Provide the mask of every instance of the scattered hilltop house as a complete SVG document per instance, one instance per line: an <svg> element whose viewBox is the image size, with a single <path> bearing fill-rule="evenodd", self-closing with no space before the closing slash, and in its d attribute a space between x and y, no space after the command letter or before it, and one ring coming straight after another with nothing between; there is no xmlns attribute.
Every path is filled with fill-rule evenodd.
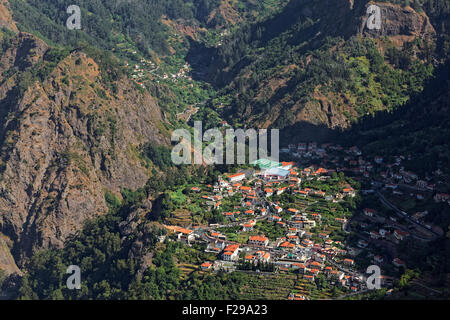
<svg viewBox="0 0 450 320"><path fill-rule="evenodd" d="M206 250L208 251L212 251L218 253L223 250L226 246L226 244L224 241L220 240L210 241L209 243Z"/></svg>
<svg viewBox="0 0 450 320"><path fill-rule="evenodd" d="M419 188L425 189L428 185L429 184L425 181L423 180L419 180L416 182L416 186Z"/></svg>
<svg viewBox="0 0 450 320"><path fill-rule="evenodd" d="M316 225L316 221L312 220L305 220L307 221L303 221L303 228L307 229L314 228Z"/></svg>
<svg viewBox="0 0 450 320"><path fill-rule="evenodd" d="M361 238L358 242L358 247L362 248L366 248L368 246L368 242L366 240L362 239Z"/></svg>
<svg viewBox="0 0 450 320"><path fill-rule="evenodd" d="M323 268L323 265L318 261L314 261L310 263L309 266L312 269L317 269L319 270Z"/></svg>
<svg viewBox="0 0 450 320"><path fill-rule="evenodd" d="M287 187L281 187L283 188L278 188L276 193L277 195L281 195L283 193L287 190Z"/></svg>
<svg viewBox="0 0 450 320"><path fill-rule="evenodd" d="M344 265L351 266L354 264L354 260L346 258L346 259L343 260Z"/></svg>
<svg viewBox="0 0 450 320"><path fill-rule="evenodd" d="M269 242L269 240L267 237L263 236L253 236L249 237L248 243L252 245L263 246L267 246Z"/></svg>
<svg viewBox="0 0 450 320"><path fill-rule="evenodd" d="M304 234L305 236L305 231L303 230L299 230L298 229L297 234L300 238L303 238Z"/></svg>
<svg viewBox="0 0 450 320"><path fill-rule="evenodd" d="M290 242L297 244L299 244L300 240L298 236L296 235L287 235L287 240Z"/></svg>
<svg viewBox="0 0 450 320"><path fill-rule="evenodd" d="M328 239L329 237L329 235L324 233L319 233L319 238L324 239Z"/></svg>
<svg viewBox="0 0 450 320"><path fill-rule="evenodd" d="M343 194L346 196L354 197L356 195L354 189L352 188L344 188L343 190Z"/></svg>
<svg viewBox="0 0 450 320"><path fill-rule="evenodd" d="M280 213L284 210L279 206L275 206L274 209L276 213Z"/></svg>
<svg viewBox="0 0 450 320"><path fill-rule="evenodd" d="M450 199L450 194L438 193L434 196L435 203L436 202L444 202Z"/></svg>
<svg viewBox="0 0 450 320"><path fill-rule="evenodd" d="M211 232L210 235L211 237L216 238L220 240L226 240L226 235L221 234L217 232Z"/></svg>
<svg viewBox="0 0 450 320"><path fill-rule="evenodd" d="M282 220L281 217L274 215L273 215L267 219L269 219L269 221L278 222Z"/></svg>
<svg viewBox="0 0 450 320"><path fill-rule="evenodd" d="M380 156L376 156L374 159L375 163L380 164L382 164L384 159L382 159L384 158Z"/></svg>
<svg viewBox="0 0 450 320"><path fill-rule="evenodd" d="M324 263L326 260L326 256L325 254L317 253L314 256L314 260L320 263ZM323 266L322 267L323 269Z"/></svg>
<svg viewBox="0 0 450 320"><path fill-rule="evenodd" d="M240 245L234 244L230 245L228 245L224 250L222 254L222 259L226 261L234 261L238 260L239 246Z"/></svg>
<svg viewBox="0 0 450 320"><path fill-rule="evenodd" d="M201 264L201 269L203 270L207 270L211 269L212 265L213 264L209 262L205 262Z"/></svg>
<svg viewBox="0 0 450 320"><path fill-rule="evenodd" d="M400 230L395 230L394 232L394 236L396 239L401 241L408 237L410 234L409 232Z"/></svg>
<svg viewBox="0 0 450 320"><path fill-rule="evenodd" d="M302 229L303 227L303 221L301 220L294 220L296 221L291 221L290 224L292 227L298 230L298 229Z"/></svg>
<svg viewBox="0 0 450 320"><path fill-rule="evenodd" d="M326 193L322 191L316 191L315 194L322 197L325 197Z"/></svg>
<svg viewBox="0 0 450 320"><path fill-rule="evenodd" d="M176 226L165 226L165 228L172 232L176 233L178 241L180 241L185 243L190 246L190 242L194 240L195 239L194 235L194 231L192 230Z"/></svg>
<svg viewBox="0 0 450 320"><path fill-rule="evenodd" d="M301 273L305 273L307 269L305 265L301 263L292 263L291 268L295 270L297 270Z"/></svg>
<svg viewBox="0 0 450 320"><path fill-rule="evenodd" d="M307 197L308 196L308 192L304 190L295 190L294 192L299 194L299 195L303 197Z"/></svg>
<svg viewBox="0 0 450 320"><path fill-rule="evenodd" d="M283 169L276 167L278 168L272 168L265 170L264 170L263 174L265 179L283 180L284 179L289 176L290 172L291 171Z"/></svg>
<svg viewBox="0 0 450 320"><path fill-rule="evenodd" d="M308 247L312 247L314 244L314 242L308 239L303 239L301 243L303 246Z"/></svg>
<svg viewBox="0 0 450 320"><path fill-rule="evenodd" d="M257 257L260 262L268 263L270 261L271 257L271 256L269 252L261 251L257 251L256 254Z"/></svg>
<svg viewBox="0 0 450 320"><path fill-rule="evenodd" d="M255 263L257 259L258 258L254 255L248 254L249 255L245 255L244 260L244 261L248 262L252 262Z"/></svg>
<svg viewBox="0 0 450 320"><path fill-rule="evenodd" d="M234 221L235 217L233 212L224 212L223 215L228 218L229 218Z"/></svg>
<svg viewBox="0 0 450 320"><path fill-rule="evenodd" d="M322 216L320 214L316 213L311 213L311 216L314 220L319 221L320 221Z"/></svg>
<svg viewBox="0 0 450 320"><path fill-rule="evenodd" d="M294 162L282 162L280 167L279 167L280 169L289 170L294 166Z"/></svg>
<svg viewBox="0 0 450 320"><path fill-rule="evenodd" d="M320 175L329 173L328 172L328 170L320 167L321 168L319 168L315 171L315 175Z"/></svg>
<svg viewBox="0 0 450 320"><path fill-rule="evenodd" d="M287 226L286 225L286 223L281 221L276 222L277 225L283 227Z"/></svg>
<svg viewBox="0 0 450 320"><path fill-rule="evenodd" d="M413 180L417 180L418 178L417 174L413 173L414 172L408 171L400 170L400 172L403 176L405 182L411 182Z"/></svg>
<svg viewBox="0 0 450 320"><path fill-rule="evenodd" d="M245 179L245 173L235 173L237 174L228 175L227 177L231 183L241 181Z"/></svg>
<svg viewBox="0 0 450 320"><path fill-rule="evenodd" d="M374 262L377 263L381 264L384 260L382 256L378 255L376 255L373 259Z"/></svg>
<svg viewBox="0 0 450 320"><path fill-rule="evenodd" d="M363 211L366 216L372 217L376 214L376 210L368 208L365 208L364 211Z"/></svg>
<svg viewBox="0 0 450 320"><path fill-rule="evenodd" d="M399 267L404 267L405 265L405 264L402 260L398 258L394 258L392 263L393 263L394 266Z"/></svg>
<svg viewBox="0 0 450 320"><path fill-rule="evenodd" d="M244 211L245 214L250 215L254 215L255 213L255 211L253 210L248 210Z"/></svg>
<svg viewBox="0 0 450 320"><path fill-rule="evenodd" d="M290 249L291 250L295 248L295 244L294 244L290 242L286 241L279 244L280 249L281 248L288 249L288 250Z"/></svg>
<svg viewBox="0 0 450 320"><path fill-rule="evenodd" d="M370 233L370 237L373 239L378 239L380 238L380 234L376 231L371 231Z"/></svg>
<svg viewBox="0 0 450 320"><path fill-rule="evenodd" d="M241 192L246 193L250 193L254 190L250 187L246 186L241 186L240 189Z"/></svg>
<svg viewBox="0 0 450 320"><path fill-rule="evenodd" d="M335 222L336 221L340 223L344 224L348 221L344 218L335 218Z"/></svg>

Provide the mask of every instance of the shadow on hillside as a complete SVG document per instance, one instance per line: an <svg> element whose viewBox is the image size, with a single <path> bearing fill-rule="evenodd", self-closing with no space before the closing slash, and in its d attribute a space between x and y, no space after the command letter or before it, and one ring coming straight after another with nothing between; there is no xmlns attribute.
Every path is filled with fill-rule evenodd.
<svg viewBox="0 0 450 320"><path fill-rule="evenodd" d="M342 131L328 128L326 125L317 125L309 123L305 121L301 121L280 130L280 145L285 146L291 143L306 142L313 142L323 143L333 141L337 138L336 137L342 133Z"/></svg>

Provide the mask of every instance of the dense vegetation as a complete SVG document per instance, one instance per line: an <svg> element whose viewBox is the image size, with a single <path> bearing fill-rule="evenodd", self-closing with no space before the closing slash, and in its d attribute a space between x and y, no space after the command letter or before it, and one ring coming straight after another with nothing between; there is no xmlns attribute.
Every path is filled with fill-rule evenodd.
<svg viewBox="0 0 450 320"><path fill-rule="evenodd" d="M441 30L437 50L428 39L419 39L406 45L402 50L397 49L387 38L375 40L363 39L348 35L357 33L350 26L357 23L352 21L342 28L339 20L336 24L336 30L331 30L323 23L335 18L329 17L323 3L319 3L314 6L313 13L305 16L305 3L301 1L292 1L277 18L242 27L226 45L219 48L211 63L214 69L213 75L217 75L214 80L219 87L224 87L221 93L230 98L225 114L237 126L243 117L254 123L263 123L267 118L276 117L272 125L278 128L292 127L297 121L296 114L308 104L315 104L319 110L322 102L327 101L352 124L363 116L382 110L395 110L423 89L424 81L432 75L434 57L445 57L449 43L445 31L445 17L449 15L448 2L426 2L423 6ZM318 121L321 115L311 115L313 121ZM385 54L380 54L380 47L385 48ZM302 12L293 18L293 12ZM291 132L291 136L295 136L295 132Z"/></svg>
<svg viewBox="0 0 450 320"><path fill-rule="evenodd" d="M204 120L205 127L214 127L225 115L236 128L252 121L261 121L278 112L273 126L288 129L291 136L300 136L291 128L295 123L294 105L320 104L319 98L339 107L340 111L355 127L340 139L343 144L364 146L364 154L388 156L400 153L414 155L413 160L405 161L407 169L423 175L438 168L449 174L450 153L448 121L449 64L439 64L449 56L450 4L448 0L402 1L388 1L411 6L418 11L424 10L429 16L438 34L435 46L425 39L417 39L399 50L387 39L364 39L344 30L337 31L325 26L328 16L298 14L305 2L293 0L281 14L239 27L225 43L217 48L209 65L212 82L220 90L217 95L212 89L153 86L149 89L170 112L175 113L177 105L195 105L210 99L208 108L202 108L194 118ZM199 196L189 194L189 188L199 183L213 183L217 175L231 169L227 167L192 168L172 166L169 148L145 144L139 155L152 171L152 176L145 187L138 190L123 189L120 198L108 191L104 194L110 210L107 215L88 222L80 233L69 240L63 249L41 251L31 258L15 297L23 299L242 299L242 288L256 279L246 273L220 274L213 275L196 271L184 277L178 263L201 263L208 258L201 248L194 254L175 242L158 243L158 236L165 234L158 223L173 218L176 212L187 211L194 223L215 223L225 221L220 211L202 209ZM137 50L144 56L168 55L171 47L177 50L166 62L169 68L178 69L188 50L189 42L168 43L167 28L161 21L161 17L193 21L201 26L215 27L225 23L219 14L210 22L209 13L220 4L219 0L78 1L82 10L82 31L69 31L65 28L66 10L72 1L10 0L20 30L33 33L54 45L37 67L20 74L15 94L17 99L33 81L44 80L57 64L75 49L83 50L96 60L104 72L103 79L110 86L125 73L109 50L125 46L130 51ZM413 267L432 272L443 282L448 261L446 244L444 240L423 246L406 241L400 249L405 252ZM317 213L333 213L332 218L351 215L361 198L342 205L319 202L313 208ZM353 186L358 183L334 174L328 182L309 181L303 185L332 193L341 190L340 182L347 182ZM66 268L73 264L81 266L82 290L67 290L66 285ZM450 223L448 209L436 204L430 211L431 222L447 227ZM267 223L258 223L254 232L265 234L272 240L282 235L282 230L268 227ZM0 54L11 45L12 34L3 29ZM144 217L136 218L135 214L149 198L155 199ZM235 229L222 230L231 240L242 241L247 239L234 237ZM290 204L294 202L288 194L272 198ZM271 92L269 83L275 78L284 83ZM223 209L233 208L235 199L223 201ZM319 278L316 290L324 289L326 282ZM256 270L252 265L243 264L239 267L244 270ZM137 224L129 234L126 227L131 221ZM261 271L271 271L274 265L265 265ZM4 75L12 76L17 70L11 69ZM226 105L224 111L214 108L220 104ZM449 192L448 186L440 186L440 191ZM333 235L345 238L338 229ZM409 274L401 281L407 283ZM0 287L4 277L0 273ZM385 48L381 54L378 46Z"/></svg>
<svg viewBox="0 0 450 320"><path fill-rule="evenodd" d="M12 0L11 4L14 14L13 18L17 21L22 30L34 33L58 45L74 45L82 39L92 45L98 46L104 49L112 49L118 44L124 41L136 46L143 53L148 54L152 51L160 53L167 53L168 48L166 42L167 38L165 34L166 28L160 21L162 14L174 19L192 19L197 18L200 22L204 21L210 11L220 3L216 0L195 0L191 1L173 0L153 0L124 2L120 1L78 1L77 5L81 8L82 16L82 31L70 32L65 26L66 21L69 16L66 12L67 8L74 3L68 0L54 1L34 1Z"/></svg>

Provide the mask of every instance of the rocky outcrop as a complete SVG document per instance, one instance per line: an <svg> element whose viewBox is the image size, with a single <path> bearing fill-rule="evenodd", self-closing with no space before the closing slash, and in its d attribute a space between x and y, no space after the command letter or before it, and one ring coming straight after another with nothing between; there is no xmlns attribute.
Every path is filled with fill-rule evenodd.
<svg viewBox="0 0 450 320"><path fill-rule="evenodd" d="M14 32L17 33L18 31L17 27L14 21L13 21L8 1L6 0L0 0L0 29L4 27L5 27Z"/></svg>
<svg viewBox="0 0 450 320"><path fill-rule="evenodd" d="M8 238L1 234L0 235L0 270L4 270L7 274L11 274L15 273L21 275L21 271L20 270L17 266L13 257L10 251L10 250L12 246L12 242Z"/></svg>
<svg viewBox="0 0 450 320"><path fill-rule="evenodd" d="M404 43L412 41L417 38L425 39L426 38L434 38L436 33L429 19L425 13L419 13L409 6L403 7L389 3L377 2L371 1L359 9L364 11L365 13L370 5L375 5L380 8L381 22L381 29L377 30L375 29L369 30L367 27L367 21L368 15L362 15L360 19L360 23L358 31L361 34L368 37L387 37L398 47L402 47Z"/></svg>
<svg viewBox="0 0 450 320"><path fill-rule="evenodd" d="M161 112L155 100L146 92L140 92L134 83L124 77L109 84L97 63L83 52L75 51L58 63L51 73L41 81L29 81L30 70L36 70L43 60L48 48L43 42L27 34L20 34L1 58L2 66L0 74L13 74L8 78L0 79L0 105L6 110L4 119L0 123L1 157L0 196L0 231L13 241L12 252L19 266L37 249L51 247L61 247L66 239L82 227L84 221L106 213L108 209L104 197L105 189L120 195L120 188L136 189L143 186L151 175L139 155L138 148L146 143L167 144L168 140L163 131ZM24 84L28 84L22 93L18 91ZM15 69L15 73L8 71Z"/></svg>

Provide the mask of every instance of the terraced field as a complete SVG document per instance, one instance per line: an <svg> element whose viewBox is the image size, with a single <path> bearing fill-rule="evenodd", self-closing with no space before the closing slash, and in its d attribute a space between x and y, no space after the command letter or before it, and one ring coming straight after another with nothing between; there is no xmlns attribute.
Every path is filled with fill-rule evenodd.
<svg viewBox="0 0 450 320"><path fill-rule="evenodd" d="M178 209L173 212L173 213L171 217L167 219L168 223L173 225L182 226L187 226L192 223L191 213L187 210L182 209Z"/></svg>
<svg viewBox="0 0 450 320"><path fill-rule="evenodd" d="M441 286L440 287L436 286L432 276L428 273L423 275L418 278L411 281L410 288L405 291L399 292L394 293L391 297L393 299L444 299L449 296L450 293L449 290ZM450 275L448 275L446 280L448 284L450 280Z"/></svg>
<svg viewBox="0 0 450 320"><path fill-rule="evenodd" d="M297 275L287 275L275 275L271 276L265 275L266 276L253 275L249 276L249 281L245 286L241 288L241 295L240 299L247 300L256 299L260 299L281 300L285 300L293 289L297 279Z"/></svg>
<svg viewBox="0 0 450 320"><path fill-rule="evenodd" d="M185 280L192 272L197 271L199 267L195 265L191 264L183 263L178 265L177 266L180 271L180 276L181 280Z"/></svg>

